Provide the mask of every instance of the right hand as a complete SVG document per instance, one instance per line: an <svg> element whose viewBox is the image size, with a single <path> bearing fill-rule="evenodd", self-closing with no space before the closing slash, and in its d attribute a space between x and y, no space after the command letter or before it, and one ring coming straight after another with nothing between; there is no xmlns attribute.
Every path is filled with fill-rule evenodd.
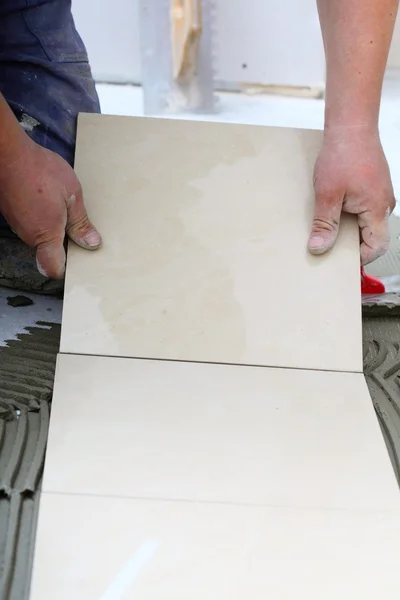
<svg viewBox="0 0 400 600"><path fill-rule="evenodd" d="M383 255L388 249L390 240L388 219L395 206L395 198L388 165L381 144L377 130L364 127L342 127L325 131L323 146L315 166L314 181L316 200L313 225L308 247L312 254L322 254L329 250L335 242L339 229L341 211L357 215L360 232L360 257L362 265L368 264Z"/></svg>
<svg viewBox="0 0 400 600"><path fill-rule="evenodd" d="M58 155L34 143L29 137L25 136L22 146L12 156L1 162L0 169L0 211L4 216L12 229L25 243L35 248L38 270L46 277L60 279L64 276L66 258L64 244L66 234L78 245L89 250L97 249L101 244L101 237L88 218L84 205L81 186L73 170L65 160Z"/></svg>

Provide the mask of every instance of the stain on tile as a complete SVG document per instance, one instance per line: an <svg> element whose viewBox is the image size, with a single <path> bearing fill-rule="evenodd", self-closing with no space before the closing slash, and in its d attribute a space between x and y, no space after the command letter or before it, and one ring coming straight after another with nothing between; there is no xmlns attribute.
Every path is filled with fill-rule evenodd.
<svg viewBox="0 0 400 600"><path fill-rule="evenodd" d="M96 253L83 253L76 245L70 244L61 343L61 352L82 354L345 371L362 371L359 269L359 232L354 218L344 214L337 243L331 252L317 258L306 251L314 204L312 169L321 144L321 132L284 128L90 115L79 116L76 168L84 190L87 207L104 236L104 246ZM293 288L296 294L294 311Z"/></svg>

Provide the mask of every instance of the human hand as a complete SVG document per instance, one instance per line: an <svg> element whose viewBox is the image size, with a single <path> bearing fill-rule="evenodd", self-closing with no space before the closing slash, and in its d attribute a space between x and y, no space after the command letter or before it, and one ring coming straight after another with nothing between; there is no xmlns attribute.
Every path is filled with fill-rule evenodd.
<svg viewBox="0 0 400 600"><path fill-rule="evenodd" d="M314 176L314 183L316 200L314 218L308 247L311 254L323 254L334 245L339 229L341 211L357 215L360 232L360 253L362 266L372 262L387 251L390 239L388 218L395 205L394 193L388 165L381 144L377 130L372 131L366 127L341 127L325 132L323 146L315 165Z"/></svg>
<svg viewBox="0 0 400 600"><path fill-rule="evenodd" d="M65 160L51 151L41 147L25 136L23 142L12 155L0 163L0 210L15 233L27 244L36 248L36 257L38 269L43 276L56 279L62 278L65 268L65 258L64 240L66 233L77 245L90 250L97 249L101 244L101 237L89 220L84 205L81 186L73 170Z"/></svg>

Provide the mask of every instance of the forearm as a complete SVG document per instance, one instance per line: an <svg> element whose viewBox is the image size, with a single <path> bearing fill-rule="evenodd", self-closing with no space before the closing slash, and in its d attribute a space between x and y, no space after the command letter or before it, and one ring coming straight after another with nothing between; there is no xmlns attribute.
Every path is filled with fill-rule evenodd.
<svg viewBox="0 0 400 600"><path fill-rule="evenodd" d="M11 162L13 162L18 155L20 156L21 150L28 137L0 92L0 169Z"/></svg>
<svg viewBox="0 0 400 600"><path fill-rule="evenodd" d="M398 7L399 0L317 0L324 43L327 69L325 123L325 130L337 127L360 126L377 127L378 123L382 85Z"/></svg>

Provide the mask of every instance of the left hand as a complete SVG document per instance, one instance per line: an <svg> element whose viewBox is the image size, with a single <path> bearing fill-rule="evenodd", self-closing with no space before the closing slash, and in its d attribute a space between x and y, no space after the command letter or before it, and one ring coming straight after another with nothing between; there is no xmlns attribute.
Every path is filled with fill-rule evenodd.
<svg viewBox="0 0 400 600"><path fill-rule="evenodd" d="M46 277L57 279L62 278L64 274L66 256L64 246L64 239L66 234L78 245L89 250L96 250L101 244L101 237L89 219L84 204L81 186L74 171L66 161L57 154L38 145L24 134L19 143L15 145L13 156L0 162L0 210L16 234L27 244L36 248L36 259L39 272Z"/></svg>
<svg viewBox="0 0 400 600"><path fill-rule="evenodd" d="M308 247L311 254L323 254L334 245L339 229L341 211L357 215L360 232L360 252L362 265L372 262L388 250L390 240L388 219L395 206L395 199L388 164L383 151L377 129L372 129L364 127L341 127L325 131L323 146L315 165L314 176L314 183L316 200L314 218Z"/></svg>

